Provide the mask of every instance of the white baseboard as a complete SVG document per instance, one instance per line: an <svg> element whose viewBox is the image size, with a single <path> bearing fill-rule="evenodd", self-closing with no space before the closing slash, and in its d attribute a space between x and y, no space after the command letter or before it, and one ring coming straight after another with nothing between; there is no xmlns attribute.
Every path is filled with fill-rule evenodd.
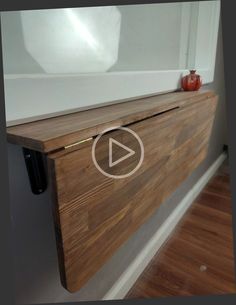
<svg viewBox="0 0 236 305"><path fill-rule="evenodd" d="M107 300L120 299L124 298L133 285L144 270L153 257L161 247L167 239L187 210L205 186L210 179L215 173L227 157L226 153L222 153L218 158L197 182L194 186L186 195L176 208L161 226L158 230L147 243L146 245L124 272L122 274L112 287L105 295L102 300Z"/></svg>

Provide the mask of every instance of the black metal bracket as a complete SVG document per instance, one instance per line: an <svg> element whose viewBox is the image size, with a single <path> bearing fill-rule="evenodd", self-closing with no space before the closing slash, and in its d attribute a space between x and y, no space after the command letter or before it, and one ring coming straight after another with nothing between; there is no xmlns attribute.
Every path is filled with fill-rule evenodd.
<svg viewBox="0 0 236 305"><path fill-rule="evenodd" d="M23 148L23 153L27 170L29 178L31 189L34 195L35 194L40 194L44 192L47 188L47 175L45 170L45 166L43 157L41 153L36 151L25 148Z"/></svg>
<svg viewBox="0 0 236 305"><path fill-rule="evenodd" d="M228 152L228 145L224 144L223 147L223 152L224 150L227 154Z"/></svg>

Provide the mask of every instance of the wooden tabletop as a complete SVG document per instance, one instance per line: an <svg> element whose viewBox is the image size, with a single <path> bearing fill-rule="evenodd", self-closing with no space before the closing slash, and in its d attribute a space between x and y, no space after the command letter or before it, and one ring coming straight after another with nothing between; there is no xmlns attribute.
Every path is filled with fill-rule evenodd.
<svg viewBox="0 0 236 305"><path fill-rule="evenodd" d="M10 143L16 144L45 153L51 152L85 139L97 135L107 128L122 126L147 118L162 112L167 111L176 107L181 107L187 103L196 102L215 95L212 91L204 90L194 92L177 92L152 96L138 99L132 101L119 103L70 114L14 126L7 128L7 138Z"/></svg>

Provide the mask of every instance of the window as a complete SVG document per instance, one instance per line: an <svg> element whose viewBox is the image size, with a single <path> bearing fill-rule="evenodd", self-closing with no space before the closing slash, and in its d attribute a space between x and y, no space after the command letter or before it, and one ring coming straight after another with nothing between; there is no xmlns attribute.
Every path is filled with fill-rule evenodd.
<svg viewBox="0 0 236 305"><path fill-rule="evenodd" d="M187 74L189 69L196 69L202 75L203 83L213 82L220 8L220 1L200 1L194 2L117 6L82 8L74 8L13 12L1 12L5 85L6 114L8 125L57 115L111 102L116 102L133 98L177 89L182 75Z"/></svg>

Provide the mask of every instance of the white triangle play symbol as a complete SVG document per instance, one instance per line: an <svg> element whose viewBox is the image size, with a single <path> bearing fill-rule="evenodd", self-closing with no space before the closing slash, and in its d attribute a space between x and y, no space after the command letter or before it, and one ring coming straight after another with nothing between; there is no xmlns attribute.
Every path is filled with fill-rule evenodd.
<svg viewBox="0 0 236 305"><path fill-rule="evenodd" d="M126 146L121 143L117 141L112 138L109 138L109 167L112 167L125 160L135 154L135 151ZM120 158L113 162L113 156L112 158L113 152L112 154L113 148L113 144L118 146L122 148L128 152L126 155Z"/></svg>

